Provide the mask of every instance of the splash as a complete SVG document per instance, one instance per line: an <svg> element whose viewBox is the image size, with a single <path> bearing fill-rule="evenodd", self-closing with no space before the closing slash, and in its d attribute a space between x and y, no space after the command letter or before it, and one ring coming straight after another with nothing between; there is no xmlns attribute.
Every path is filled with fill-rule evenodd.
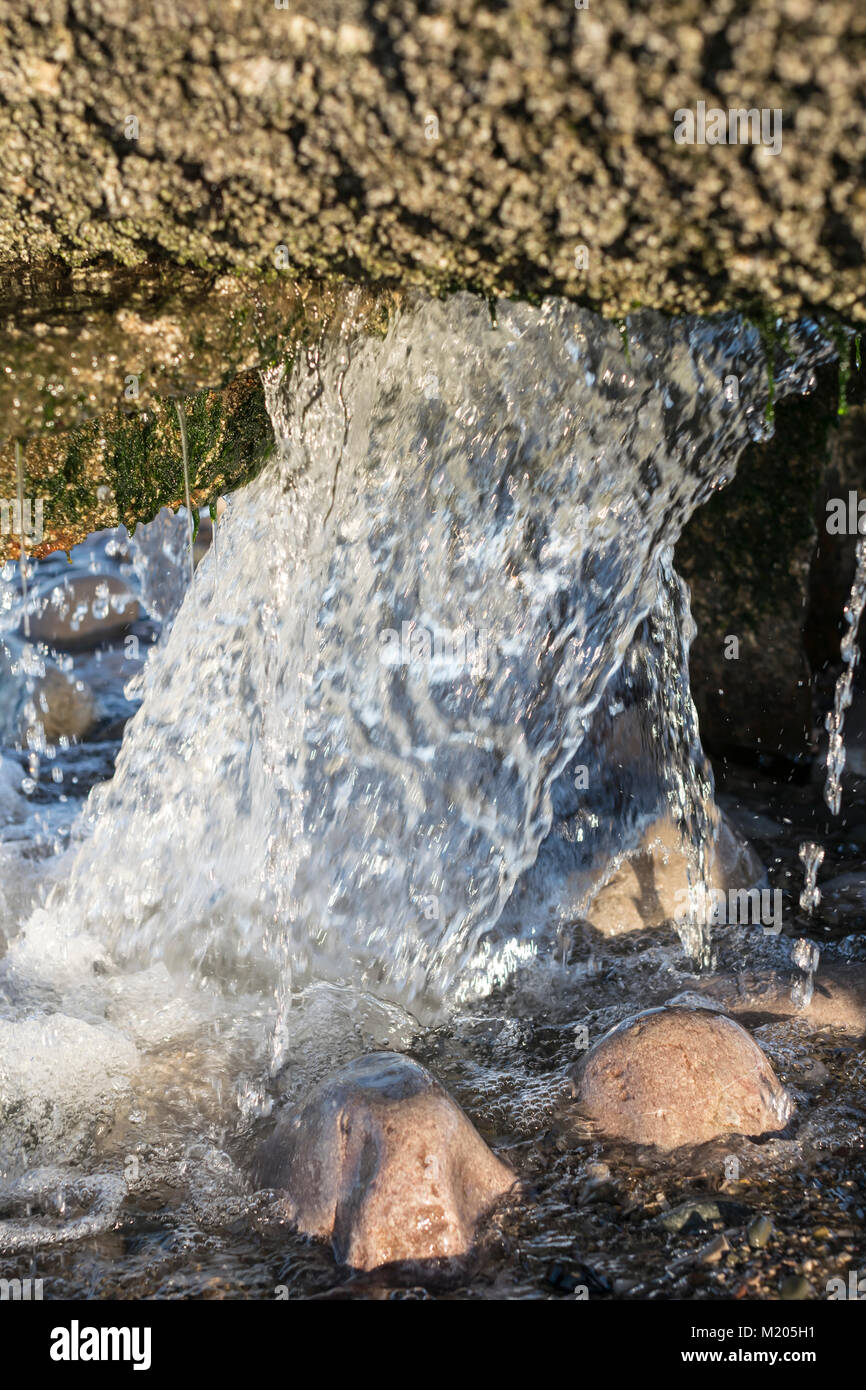
<svg viewBox="0 0 866 1390"><path fill-rule="evenodd" d="M791 957L795 970L795 977L792 986L791 996L794 1006L799 1010L807 1009L814 995L815 978L820 961L820 949L812 942L805 938L798 938L793 944Z"/></svg>
<svg viewBox="0 0 866 1390"><path fill-rule="evenodd" d="M179 610L190 582L190 566L184 563L190 545L189 538L190 523L185 508L175 513L164 507L150 523L137 526L130 542L133 568L143 605L152 618L169 627Z"/></svg>

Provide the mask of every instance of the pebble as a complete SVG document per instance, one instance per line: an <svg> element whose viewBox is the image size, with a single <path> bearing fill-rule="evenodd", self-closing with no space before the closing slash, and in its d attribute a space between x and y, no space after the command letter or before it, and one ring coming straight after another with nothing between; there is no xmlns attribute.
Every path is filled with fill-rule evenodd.
<svg viewBox="0 0 866 1390"><path fill-rule="evenodd" d="M801 1276L792 1275L784 1278L780 1284L780 1298L785 1301L802 1301L814 1297L814 1290L807 1280Z"/></svg>
<svg viewBox="0 0 866 1390"><path fill-rule="evenodd" d="M701 1249L698 1254L698 1259L704 1263L715 1263L721 1260L722 1255L731 1248L724 1234L719 1234L716 1238Z"/></svg>
<svg viewBox="0 0 866 1390"><path fill-rule="evenodd" d="M727 1198L707 1198L687 1201L668 1211L657 1219L670 1233L678 1233L686 1228L698 1230L703 1226L710 1226L713 1222L722 1221L731 1226L742 1224L749 1213L749 1208L742 1204Z"/></svg>
<svg viewBox="0 0 866 1390"><path fill-rule="evenodd" d="M747 1234L749 1245L754 1249L760 1249L767 1245L773 1233L773 1224L770 1218L762 1214L750 1224Z"/></svg>

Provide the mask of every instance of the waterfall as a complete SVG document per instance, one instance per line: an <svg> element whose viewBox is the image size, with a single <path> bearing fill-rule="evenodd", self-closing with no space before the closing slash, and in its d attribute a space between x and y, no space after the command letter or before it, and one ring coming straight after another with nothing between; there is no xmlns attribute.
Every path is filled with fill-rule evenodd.
<svg viewBox="0 0 866 1390"><path fill-rule="evenodd" d="M619 329L564 301L498 305L495 321L484 303L463 294L444 301L415 298L378 339L334 331L292 364L265 372L266 398L279 449L265 472L233 500L221 529L220 566L203 561L167 638L149 659L142 681L143 704L126 732L114 778L90 797L69 877L47 909L68 934L90 933L122 964L163 962L222 987L273 990L279 1000L275 1062L283 1055L289 994L313 979L349 984L422 1010L440 1008L531 865L552 825L554 786L581 746L592 750L592 724L637 635L647 737L656 747L659 785L687 840L696 887L713 830L712 793L687 684L687 601L671 566L671 549L690 511L731 476L740 448L764 432L765 364L757 332L737 317L672 322L647 312L629 319L627 355ZM777 376L778 391L808 388L810 369L829 352L807 324L793 334L798 358ZM698 958L707 948L699 923L685 943ZM736 369L738 393L725 387Z"/></svg>

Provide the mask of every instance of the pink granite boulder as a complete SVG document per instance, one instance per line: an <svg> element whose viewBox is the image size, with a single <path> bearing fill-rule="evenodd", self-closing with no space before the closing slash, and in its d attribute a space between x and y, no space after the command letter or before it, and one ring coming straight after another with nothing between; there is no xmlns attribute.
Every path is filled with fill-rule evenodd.
<svg viewBox="0 0 866 1390"><path fill-rule="evenodd" d="M604 1134L667 1150L733 1133L755 1136L783 1130L793 1110L792 1104L759 1046L741 1025L722 1014L707 1009L671 1006L647 1010L621 1023L602 1038L572 1071L572 1083L582 1111Z"/></svg>

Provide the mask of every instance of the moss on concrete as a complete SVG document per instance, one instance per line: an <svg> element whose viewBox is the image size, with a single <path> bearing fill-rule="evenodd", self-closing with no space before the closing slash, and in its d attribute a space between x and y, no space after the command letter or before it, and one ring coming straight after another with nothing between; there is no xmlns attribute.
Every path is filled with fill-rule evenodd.
<svg viewBox="0 0 866 1390"><path fill-rule="evenodd" d="M59 548L69 548L94 530L123 523L132 531L138 521L151 519L163 506L178 507L185 496L177 399L162 399L137 412L114 410L71 431L31 441L24 454L26 497L43 499L43 539L27 549L37 557ZM254 478L274 445L258 374L246 374L222 391L205 391L183 399L188 425L191 494L195 505L202 505ZM11 440L0 453L0 496L15 496L15 451ZM18 554L18 542L13 535L0 536L0 561Z"/></svg>
<svg viewBox="0 0 866 1390"><path fill-rule="evenodd" d="M9 313L15 324L0 385L0 416L9 434L0 447L0 500L16 497L15 439L23 444L25 499L42 499L44 535L27 549L37 556L74 545L95 529L150 520L163 505L178 506L184 497L177 400L185 402L194 501L201 505L252 480L274 444L259 373L240 369L290 361L296 353L348 320L358 332L381 335L400 297L396 293L323 282L288 282L267 277L206 277L154 267L134 288L125 277L101 273L69 291L69 279L35 277ZM0 532L0 562L19 553L18 539Z"/></svg>

